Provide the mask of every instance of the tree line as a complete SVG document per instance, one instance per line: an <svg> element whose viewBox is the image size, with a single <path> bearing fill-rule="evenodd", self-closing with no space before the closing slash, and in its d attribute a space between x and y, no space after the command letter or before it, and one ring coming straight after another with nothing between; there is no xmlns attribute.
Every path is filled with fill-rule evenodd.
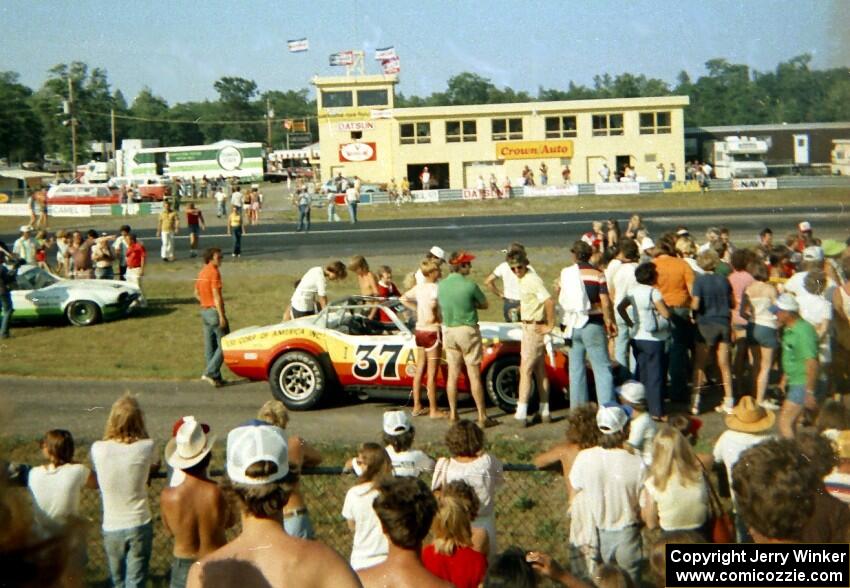
<svg viewBox="0 0 850 588"><path fill-rule="evenodd" d="M68 97L68 79L74 88L73 113L79 123L77 127L82 158L88 141L111 139L111 114L114 110L118 142L124 138L158 139L161 145L175 146L211 143L225 138L249 141L267 141L267 104L273 112L272 145L279 149L285 141L282 118L309 118L315 116L316 104L308 89L260 92L256 82L239 77L224 77L213 83L218 99L170 104L145 86L129 105L121 89L112 89L105 70L78 62L54 66L38 91L21 84L17 72L0 72L0 156L13 161L34 160L51 153L69 159L71 131L61 105ZM445 90L425 96L396 95L396 107L434 106L678 95L689 95L691 103L685 111L686 126L850 121L850 71L845 68L818 70L811 68L811 55L804 54L778 64L774 71L760 72L718 57L705 63L706 73L695 80L683 70L674 84L639 74L597 75L590 87L570 81L565 89L539 87L536 94L496 86L489 78L465 71L448 79ZM310 119L310 130L317 136L315 119Z"/></svg>

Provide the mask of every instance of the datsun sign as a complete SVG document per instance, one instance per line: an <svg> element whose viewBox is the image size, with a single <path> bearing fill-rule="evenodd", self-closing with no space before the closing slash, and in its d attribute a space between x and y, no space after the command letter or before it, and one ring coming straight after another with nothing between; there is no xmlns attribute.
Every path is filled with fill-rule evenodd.
<svg viewBox="0 0 850 588"><path fill-rule="evenodd" d="M360 142L356 143L341 144L339 147L339 161L344 162L355 162L372 161L376 160L376 143L372 142Z"/></svg>

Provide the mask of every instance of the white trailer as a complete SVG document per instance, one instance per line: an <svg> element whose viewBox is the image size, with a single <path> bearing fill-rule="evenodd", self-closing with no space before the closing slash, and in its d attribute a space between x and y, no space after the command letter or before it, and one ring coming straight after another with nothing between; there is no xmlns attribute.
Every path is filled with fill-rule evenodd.
<svg viewBox="0 0 850 588"><path fill-rule="evenodd" d="M850 176L850 139L836 139L832 141L833 147L831 151L831 173L834 175Z"/></svg>
<svg viewBox="0 0 850 588"><path fill-rule="evenodd" d="M710 141L706 143L706 159L713 160L715 176L720 179L751 178L765 177L768 173L764 158L770 147L767 141L752 137L726 136L723 141Z"/></svg>

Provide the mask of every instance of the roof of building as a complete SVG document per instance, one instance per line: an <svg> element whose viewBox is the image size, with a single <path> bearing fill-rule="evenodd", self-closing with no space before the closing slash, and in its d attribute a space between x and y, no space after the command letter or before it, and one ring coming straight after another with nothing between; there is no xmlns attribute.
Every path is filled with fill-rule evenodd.
<svg viewBox="0 0 850 588"><path fill-rule="evenodd" d="M655 97L604 99L533 102L492 104L445 106L395 108L392 113L395 119L427 117L451 117L475 115L512 114L529 113L533 114L555 112L608 111L618 109L653 109L669 107L683 107L689 104L689 96L663 96Z"/></svg>
<svg viewBox="0 0 850 588"><path fill-rule="evenodd" d="M398 83L398 75L352 75L350 76L315 76L311 79L311 83L317 87L326 86L367 85L393 83L392 84Z"/></svg>
<svg viewBox="0 0 850 588"><path fill-rule="evenodd" d="M827 129L850 129L850 122L839 122L813 123L793 123L742 125L709 126L697 127L686 127L685 134L696 134L701 132L714 133L741 133L756 132L785 131L803 131Z"/></svg>

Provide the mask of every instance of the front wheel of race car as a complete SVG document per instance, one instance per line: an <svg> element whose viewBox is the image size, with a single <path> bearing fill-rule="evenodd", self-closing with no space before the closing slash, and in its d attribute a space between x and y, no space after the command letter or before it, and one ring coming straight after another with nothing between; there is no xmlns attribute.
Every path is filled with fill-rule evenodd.
<svg viewBox="0 0 850 588"><path fill-rule="evenodd" d="M485 387L490 400L508 414L515 414L519 391L519 371L520 359L518 355L512 355L497 359L488 370L485 379ZM532 400L534 398L535 385L532 381ZM531 406L529 412L531 415Z"/></svg>
<svg viewBox="0 0 850 588"><path fill-rule="evenodd" d="M269 373L269 381L273 395L290 409L295 410L308 410L317 406L320 402L324 393L327 382L323 368L316 358L308 353L299 351L291 351L280 356L273 364Z"/></svg>
<svg viewBox="0 0 850 588"><path fill-rule="evenodd" d="M94 301L81 300L70 303L66 309L66 316L69 322L75 326L89 326L95 324L100 320L101 314L100 308Z"/></svg>

